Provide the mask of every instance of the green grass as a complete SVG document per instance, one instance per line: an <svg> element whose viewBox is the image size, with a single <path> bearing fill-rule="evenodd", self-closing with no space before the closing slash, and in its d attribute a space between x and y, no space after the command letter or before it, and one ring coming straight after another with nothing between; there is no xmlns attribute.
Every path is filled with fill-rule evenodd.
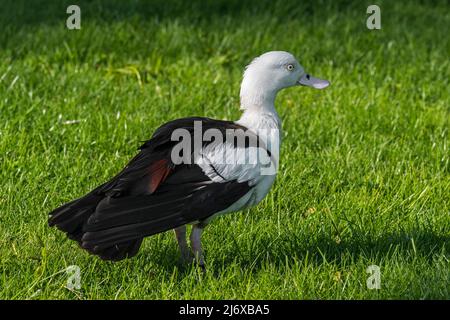
<svg viewBox="0 0 450 320"><path fill-rule="evenodd" d="M66 8L75 1L44 1L2 0L0 15L0 261L0 299L154 299L195 298L218 299L373 299L450 298L450 195L449 147L450 5L445 1L380 1L383 29L370 32L365 25L367 7L372 1L315 1L310 4L280 1L77 1L82 11L82 30L70 31L65 28ZM238 92L243 68L255 56L270 50L292 51L311 74L331 80L332 86L322 92L300 87L286 90L277 98L277 107L283 122L284 138L281 153L281 166L275 187L261 204L248 211L222 216L207 227L203 238L208 269L204 276L194 267L181 268L174 235L170 232L146 239L137 257L117 263L107 263L85 253L58 231L47 226L47 212L67 201L79 196L116 174L159 125L173 118L196 115L230 119L239 118ZM81 290L71 291L65 288L67 277L63 270L71 264L81 267ZM381 290L368 290L366 268L373 263L381 268Z"/></svg>

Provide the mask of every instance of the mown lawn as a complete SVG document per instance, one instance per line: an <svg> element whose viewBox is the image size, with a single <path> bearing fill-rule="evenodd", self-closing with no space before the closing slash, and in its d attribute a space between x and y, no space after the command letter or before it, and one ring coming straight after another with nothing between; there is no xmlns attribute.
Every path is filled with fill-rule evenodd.
<svg viewBox="0 0 450 320"><path fill-rule="evenodd" d="M373 299L450 298L450 177L449 148L450 6L447 1L376 1L381 8L382 30L369 31L366 27L368 1L231 1L118 1L49 1L1 0L0 17L0 299L199 299L281 299ZM238 94L243 67L255 56L272 49L292 51L311 74L331 80L332 86L323 91L300 87L285 91L277 98L277 107L283 122L284 139L281 152L281 169L275 186L264 201L251 210L221 217L208 226L203 237L207 262L207 273L180 265L176 242L171 232L146 239L137 257L117 263L104 262L84 252L57 230L47 227L47 212L65 202L79 196L111 177L136 153L136 148L163 122L179 117L196 115L235 120L240 116ZM81 30L69 31L65 26L67 5L76 3L82 8ZM67 290L66 267L77 264L81 271L81 290ZM381 290L368 290L366 267L377 264L381 271Z"/></svg>

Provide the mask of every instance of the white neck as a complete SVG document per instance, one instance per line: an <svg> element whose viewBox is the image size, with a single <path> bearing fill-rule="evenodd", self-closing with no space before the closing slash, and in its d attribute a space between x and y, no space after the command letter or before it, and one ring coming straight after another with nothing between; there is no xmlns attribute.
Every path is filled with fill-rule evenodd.
<svg viewBox="0 0 450 320"><path fill-rule="evenodd" d="M249 129L255 131L253 132L258 133L259 129L272 129L281 130L281 122L277 113L274 108L269 111L261 111L255 108L251 108L249 109L245 109L241 117L236 123L240 124Z"/></svg>
<svg viewBox="0 0 450 320"><path fill-rule="evenodd" d="M244 111L238 123L245 126L250 129L281 129L281 123L275 108L275 101L278 90L273 89L271 90L267 90L265 85L259 81L249 81L255 79L247 79L245 76L241 86L240 95L241 109Z"/></svg>
<svg viewBox="0 0 450 320"><path fill-rule="evenodd" d="M274 102L276 97L277 91L261 90L262 86L247 86L244 78L241 88L240 96L241 100L241 107L244 111L241 117L236 123L237 123L249 129L258 135L265 142L267 147L271 152L278 165L279 153L279 149L281 142L281 122L275 108Z"/></svg>
<svg viewBox="0 0 450 320"><path fill-rule="evenodd" d="M274 103L276 94L268 96L261 95L257 96L247 95L242 95L242 88L241 90L241 107L244 111L240 119L236 123L245 127L257 134L264 142L267 148L271 153L271 157L274 161L275 169L278 168L279 155L281 142L281 122L275 108ZM247 104L250 102L259 102L257 103Z"/></svg>
<svg viewBox="0 0 450 320"><path fill-rule="evenodd" d="M245 74L243 80L241 84L240 95L241 109L245 110L254 109L263 112L275 112L274 105L275 100L278 90L272 87L270 83L266 83L267 80L263 79L263 77L254 76L253 74Z"/></svg>
<svg viewBox="0 0 450 320"><path fill-rule="evenodd" d="M240 93L240 101L242 110L253 110L265 113L268 112L275 112L276 114L274 103L275 105L276 92L267 91L262 89L258 87L246 88L242 86Z"/></svg>

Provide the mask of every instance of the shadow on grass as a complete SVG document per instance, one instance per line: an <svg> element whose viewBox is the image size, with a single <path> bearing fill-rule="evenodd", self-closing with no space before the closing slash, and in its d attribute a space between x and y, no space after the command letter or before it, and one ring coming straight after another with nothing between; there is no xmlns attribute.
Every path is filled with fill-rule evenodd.
<svg viewBox="0 0 450 320"><path fill-rule="evenodd" d="M450 250L450 237L437 235L431 232L421 231L408 233L388 234L378 237L359 237L337 241L331 238L324 237L308 242L295 236L289 235L278 237L270 237L259 240L257 245L252 250L231 246L226 246L213 263L208 264L208 252L206 252L206 267L217 275L224 266L236 264L243 270L251 270L252 273L256 273L266 265L271 264L277 267L283 267L296 261L301 261L307 258L308 262L316 265L331 264L341 267L355 262L362 258L375 263L389 260L393 257L400 257L405 260L420 257L431 263L435 254L448 254ZM179 272L179 279L190 273L191 267L180 264L179 252L173 247L168 248L159 248L151 254L148 259L159 265L168 272L172 272L176 266Z"/></svg>
<svg viewBox="0 0 450 320"><path fill-rule="evenodd" d="M235 0L194 0L190 1L172 0L152 0L132 1L110 0L79 0L75 1L65 0L52 3L48 0L37 0L32 2L23 0L4 0L3 6L5 10L0 11L0 21L9 25L13 25L20 28L25 25L47 24L48 25L64 23L69 15L65 12L68 6L75 4L80 7L83 21L92 21L97 20L105 22L114 22L137 19L144 21L151 19L157 19L161 21L167 19L184 19L195 23L200 19L215 19L222 16L237 17L244 15L253 15L262 13L273 14L279 13L292 14L283 17L290 19L299 19L298 14L307 17L332 6L341 9L355 6L354 2L345 0L329 2L323 0L306 2L290 1L252 0L247 1Z"/></svg>
<svg viewBox="0 0 450 320"><path fill-rule="evenodd" d="M191 1L173 0L143 0L139 1L103 0L52 1L46 0L27 1L23 0L2 0L2 9L0 13L0 47L6 47L12 60L20 60L27 56L50 56L53 64L62 65L68 62L78 62L95 61L96 65L124 57L133 57L138 61L146 60L153 51L154 57L176 57L185 49L194 57L196 50L208 57L223 49L211 45L204 39L222 38L228 34L248 32L249 43L261 37L276 32L276 27L283 28L280 32L285 32L286 23L293 22L297 24L307 20L303 30L322 30L326 21L335 19L338 12L343 19L352 19L355 13L366 9L354 1L319 1L301 2L294 0L285 1L257 0L195 0ZM77 4L81 11L81 30L68 30L65 23L69 16L66 12L68 5ZM254 56L247 52L239 52L244 62ZM189 36L184 36L180 30L186 31ZM273 26L267 26L267 22L272 22Z"/></svg>

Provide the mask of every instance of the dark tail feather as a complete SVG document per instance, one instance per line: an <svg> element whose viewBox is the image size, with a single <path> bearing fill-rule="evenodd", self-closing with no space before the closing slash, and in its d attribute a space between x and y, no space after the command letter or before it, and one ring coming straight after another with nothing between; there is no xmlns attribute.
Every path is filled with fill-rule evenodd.
<svg viewBox="0 0 450 320"><path fill-rule="evenodd" d="M89 218L95 211L96 207L103 197L100 195L94 193L90 193L83 197L68 203L52 211L49 215L49 221L48 219L49 226L55 226L60 230L66 233L70 239L75 240L81 244L81 239L83 231L83 227Z"/></svg>
<svg viewBox="0 0 450 320"><path fill-rule="evenodd" d="M89 252L99 256L101 259L106 260L117 261L122 260L126 258L130 258L137 254L142 242L143 238L139 238L131 241L121 243L105 248L100 249L95 247L93 251L92 249L86 248Z"/></svg>
<svg viewBox="0 0 450 320"><path fill-rule="evenodd" d="M106 197L99 202L94 213L89 217L83 229L83 235L81 239L81 246L88 251L92 253L111 260L111 255L117 255L113 258L119 259L125 251L129 256L133 254L136 247L138 248L143 238L149 236L175 228L188 222L184 217L185 202L187 198L192 197L192 192L198 190L199 186L193 185L188 188L184 187L177 188L177 197L174 198L173 193L165 193L149 195L122 197L118 198Z"/></svg>
<svg viewBox="0 0 450 320"><path fill-rule="evenodd" d="M124 247L128 247L129 255L134 252L134 245L138 246L136 240L140 244L142 238L172 229L188 222L183 216L183 205L176 201L169 203L159 203L152 205L147 204L133 209L124 210L116 212L108 212L109 206L103 202L99 204L96 214L92 215L84 229L82 240L82 247L90 252L101 256L108 255L115 250L120 257L122 251L127 251ZM132 201L135 205L140 203L139 199L117 199L125 202ZM102 217L101 213L106 213L111 215L116 214L110 219ZM111 208L118 209L122 207L119 205L114 205L114 201L110 201Z"/></svg>
<svg viewBox="0 0 450 320"><path fill-rule="evenodd" d="M95 211L97 206L104 197L105 196L92 192L83 197L68 203L52 211L48 220L49 226L55 226L60 230L66 233L69 238L76 241L81 245L85 227L89 219ZM89 252L94 254L105 260L117 261L134 256L138 251L142 242L142 238L135 239L114 244L107 247L85 248Z"/></svg>

